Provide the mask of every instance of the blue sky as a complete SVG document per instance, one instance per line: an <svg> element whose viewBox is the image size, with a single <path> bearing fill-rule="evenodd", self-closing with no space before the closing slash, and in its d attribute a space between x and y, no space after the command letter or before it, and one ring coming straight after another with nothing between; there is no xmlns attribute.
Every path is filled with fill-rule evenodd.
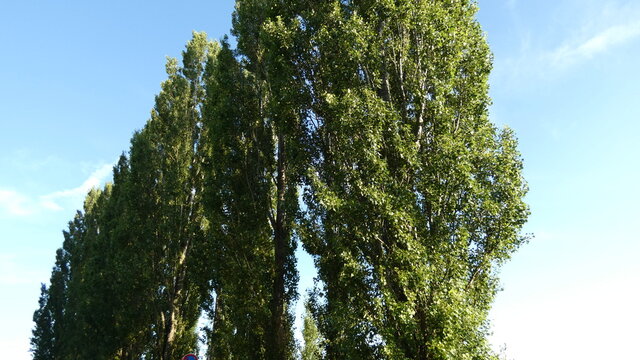
<svg viewBox="0 0 640 360"><path fill-rule="evenodd" d="M536 235L500 272L504 290L499 294L491 314L494 333L492 341L496 349L505 344L509 359L637 359L640 289L640 246L635 223L639 205L640 81L640 3L632 0L480 0L479 18L494 53L494 71L491 78L492 120L500 126L508 125L516 130L525 164L532 215L525 230ZM128 146L131 133L144 125L164 75L164 56L178 56L193 30L205 31L214 39L228 33L233 0L167 2L4 1L0 2L0 261L0 347L4 357L27 359L32 314L37 305L40 282L47 282L64 229L89 188L108 180L111 165ZM303 258L303 288L309 285L309 258Z"/></svg>

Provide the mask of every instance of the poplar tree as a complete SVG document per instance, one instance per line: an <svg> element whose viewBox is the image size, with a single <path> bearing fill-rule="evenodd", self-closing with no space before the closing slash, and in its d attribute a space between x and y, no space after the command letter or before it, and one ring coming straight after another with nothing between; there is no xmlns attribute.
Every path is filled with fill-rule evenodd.
<svg viewBox="0 0 640 360"><path fill-rule="evenodd" d="M34 354L44 353L44 344L51 343L49 352L57 359L131 359L143 357L149 359L171 359L196 350L197 336L195 330L204 294L208 291L207 267L210 262L204 247L204 226L200 201L202 186L201 158L198 150L202 125L200 110L204 96L203 76L205 62L218 49L203 34L195 33L183 54L183 65L179 66L176 59L170 59L167 64L168 80L164 82L150 119L144 129L133 136L129 159L124 154L114 169L114 183L107 185L103 191L94 189L87 196L83 213L79 212L65 234L65 243L58 253L49 289L43 291L40 308L35 315L37 325L34 331ZM53 340L45 340L50 332Z"/></svg>
<svg viewBox="0 0 640 360"><path fill-rule="evenodd" d="M299 91L302 87L291 77L295 70L288 56L294 54L287 31L291 24L282 22L282 11L287 11L287 6L266 1L237 1L232 30L238 41L237 61L229 50L223 50L208 93L211 98L210 124L212 153L211 195L212 231L219 231L216 254L226 260L215 262L225 267L218 271L217 305L218 329L222 329L223 315L226 308L228 329L239 342L250 343L254 349L251 358L292 359L296 353L292 330L292 305L296 298L297 275L294 252L296 244L294 230L295 221L298 214L298 189L304 162L301 140L304 132ZM259 284L252 283L255 279L240 279L228 275L232 268L241 278L263 274ZM237 296L239 284L253 290L251 295ZM233 354L244 349L232 343L230 344ZM261 302L260 307L247 307L246 302ZM246 313L247 322L237 316ZM234 240L233 246L227 246L229 238ZM260 326L249 328L251 321Z"/></svg>
<svg viewBox="0 0 640 360"><path fill-rule="evenodd" d="M136 237L141 243L141 250L150 253L150 281L154 297L149 305L155 313L150 331L154 334L151 357L157 359L170 360L195 349L197 340L195 328L200 312L201 297L207 284L200 275L199 264L208 262L197 258L207 255L200 252L205 242L201 204L202 182L201 161L199 150L202 125L201 111L204 95L204 66L210 56L214 56L217 47L205 37L205 33L194 33L193 39L189 41L182 55L182 66L174 59L168 59L166 67L168 78L162 85L149 121L141 132L133 138L131 154L131 195L138 199L132 204L138 233Z"/></svg>
<svg viewBox="0 0 640 360"><path fill-rule="evenodd" d="M40 307L34 312L33 319L35 324L30 341L31 346L30 351L32 354L34 360L49 360L54 359L54 344L55 338L53 327L54 321L52 312L50 306L48 305L49 297L49 292L46 284L41 284L41 294L38 302Z"/></svg>
<svg viewBox="0 0 640 360"><path fill-rule="evenodd" d="M89 290L95 277L91 279L90 274L99 274L103 272L103 268L85 267L93 255L87 244L87 220L93 219L92 205L96 198L100 196L100 192L92 191L86 199L84 212L78 211L73 221L69 222L68 230L64 231L64 244L56 253L56 264L52 271L49 289L43 286L40 302L40 308L33 314L36 327L33 332L32 343L32 350L34 358L49 359L74 359L76 354L80 355L82 351L77 350L90 351L86 348L77 344L85 344L91 333L91 320L102 314L98 308L91 307L99 296ZM102 350L102 342L98 341L92 349L93 355ZM97 314L91 312L98 310Z"/></svg>
<svg viewBox="0 0 640 360"><path fill-rule="evenodd" d="M110 199L111 191L108 185L104 190L92 189L85 199L84 211L76 216L79 226L73 225L73 231L69 240L73 239L70 255L71 278L69 283L68 292L69 301L67 306L68 326L65 336L70 342L64 353L64 359L94 358L99 359L109 357L117 346L114 322L116 296L114 277L115 270L111 266L113 255L110 240L106 234L107 228L102 223L102 215L106 205Z"/></svg>
<svg viewBox="0 0 640 360"><path fill-rule="evenodd" d="M268 168L272 163L272 159L264 154L271 154L270 131L263 124L258 115L258 100L255 94L254 81L235 58L227 42L223 41L221 49L215 62L210 63L207 70L207 100L205 106L205 129L207 137L205 210L209 224L209 237L211 245L213 271L212 276L215 295L212 341L210 345L211 355L214 359L240 359L250 357L260 359L266 356L267 338L270 327L269 303L273 278L273 245L271 239L271 230L267 214L270 209L269 199L271 188Z"/></svg>
<svg viewBox="0 0 640 360"><path fill-rule="evenodd" d="M302 331L303 345L300 352L301 360L318 360L322 359L322 338L310 308L310 303L307 302L303 316L303 326Z"/></svg>
<svg viewBox="0 0 640 360"><path fill-rule="evenodd" d="M527 190L521 174L522 163L511 130L498 131L488 119L488 79L492 57L475 17L475 2L456 0L430 1L350 1L311 2L299 15L301 34L310 44L300 68L312 98L309 115L314 122L313 137L314 158L308 171L306 200L307 208L305 248L315 256L325 300L318 311L321 328L327 340L326 355L327 359L353 359L372 358L411 359L488 358L490 354L486 341L486 316L497 287L496 270L525 239L518 234L529 212L522 200Z"/></svg>

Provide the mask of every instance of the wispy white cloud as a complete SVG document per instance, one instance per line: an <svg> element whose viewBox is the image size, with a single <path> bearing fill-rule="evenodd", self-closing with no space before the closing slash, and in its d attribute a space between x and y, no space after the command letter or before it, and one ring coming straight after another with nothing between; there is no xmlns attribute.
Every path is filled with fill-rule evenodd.
<svg viewBox="0 0 640 360"><path fill-rule="evenodd" d="M550 53L549 58L553 65L564 66L569 65L584 59L589 59L614 47L631 41L640 36L640 21L611 26L580 42L573 41L572 44L565 44Z"/></svg>
<svg viewBox="0 0 640 360"><path fill-rule="evenodd" d="M40 197L39 205L50 210L60 210L64 208L59 203L60 200L71 199L76 199L84 197L90 189L100 186L101 183L111 175L113 165L107 164L102 166L93 172L80 186L70 189L59 191Z"/></svg>
<svg viewBox="0 0 640 360"><path fill-rule="evenodd" d="M41 196L30 196L14 190L0 189L0 214L3 213L13 216L28 216L43 211L59 211L71 206L76 206L88 192L92 188L100 186L111 175L112 167L111 163L99 167L79 186L74 188L58 191Z"/></svg>
<svg viewBox="0 0 640 360"><path fill-rule="evenodd" d="M548 9L549 20L541 24L527 13L532 6L525 7L517 0L504 0L507 7L511 10L514 21L514 31L507 35L499 34L508 41L516 41L519 45L509 47L505 50L496 52L496 58L493 79L511 90L523 88L523 84L532 83L537 85L539 80L557 80L559 75L568 71L583 63L596 62L605 55L614 54L623 46L639 40L640 34L640 2L628 0L619 1L605 0L572 0L565 2L558 2Z"/></svg>

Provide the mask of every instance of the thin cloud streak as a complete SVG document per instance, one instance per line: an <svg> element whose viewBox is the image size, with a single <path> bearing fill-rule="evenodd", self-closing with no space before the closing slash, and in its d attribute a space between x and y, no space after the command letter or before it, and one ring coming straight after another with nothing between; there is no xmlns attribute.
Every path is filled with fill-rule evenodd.
<svg viewBox="0 0 640 360"><path fill-rule="evenodd" d="M100 167L91 174L80 186L70 189L58 191L49 194L34 198L13 190L0 189L0 214L7 214L11 216L22 217L29 216L44 211L59 211L66 208L64 202L67 206L72 201L75 207L76 200L81 200L92 188L98 187L111 175L113 164L107 164Z"/></svg>
<svg viewBox="0 0 640 360"><path fill-rule="evenodd" d="M564 66L569 65L584 59L589 59L600 53L604 53L614 46L621 45L634 39L640 35L640 21L626 24L613 26L606 29L586 40L576 45L564 45L551 53L549 57L553 65Z"/></svg>
<svg viewBox="0 0 640 360"><path fill-rule="evenodd" d="M564 13L561 6L556 9L549 9L551 13L566 21L560 21L548 29L551 36L533 30L534 22L528 20L518 1L504 0L506 5L512 12L512 16L517 19L524 19L524 23L517 23L523 27L514 31L510 38L519 37L519 46L512 47L506 52L497 52L492 81L497 82L510 91L521 91L526 83L540 84L549 81L555 81L563 74L574 71L581 64L598 62L603 55L614 54L621 47L637 41L640 37L640 7L635 2L589 1L588 10L582 11L575 19L576 13Z"/></svg>
<svg viewBox="0 0 640 360"><path fill-rule="evenodd" d="M61 210L64 208L58 204L55 200L73 199L85 196L91 189L99 186L107 177L111 175L113 165L107 164L102 166L95 171L79 186L75 188L66 190L58 191L41 197L40 205L45 208L52 210Z"/></svg>

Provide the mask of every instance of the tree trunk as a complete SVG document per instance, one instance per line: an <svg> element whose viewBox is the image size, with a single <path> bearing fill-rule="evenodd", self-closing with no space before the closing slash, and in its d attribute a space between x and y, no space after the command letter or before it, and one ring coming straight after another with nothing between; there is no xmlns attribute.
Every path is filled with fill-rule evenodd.
<svg viewBox="0 0 640 360"><path fill-rule="evenodd" d="M271 308L272 326L271 350L270 358L274 360L284 360L286 355L287 339L285 319L285 284L286 268L287 246L287 231L285 223L286 219L285 208L286 180L286 164L283 135L278 134L277 171L277 193L276 214L274 227L274 259L275 263L272 300Z"/></svg>
<svg viewBox="0 0 640 360"><path fill-rule="evenodd" d="M190 241L187 242L182 250L177 267L177 274L174 280L174 285L170 300L170 307L168 319L165 328L165 338L163 343L162 360L171 360L172 346L176 336L178 328L178 314L180 310L180 302L182 298L182 293L186 276L186 266L185 264L189 248Z"/></svg>

